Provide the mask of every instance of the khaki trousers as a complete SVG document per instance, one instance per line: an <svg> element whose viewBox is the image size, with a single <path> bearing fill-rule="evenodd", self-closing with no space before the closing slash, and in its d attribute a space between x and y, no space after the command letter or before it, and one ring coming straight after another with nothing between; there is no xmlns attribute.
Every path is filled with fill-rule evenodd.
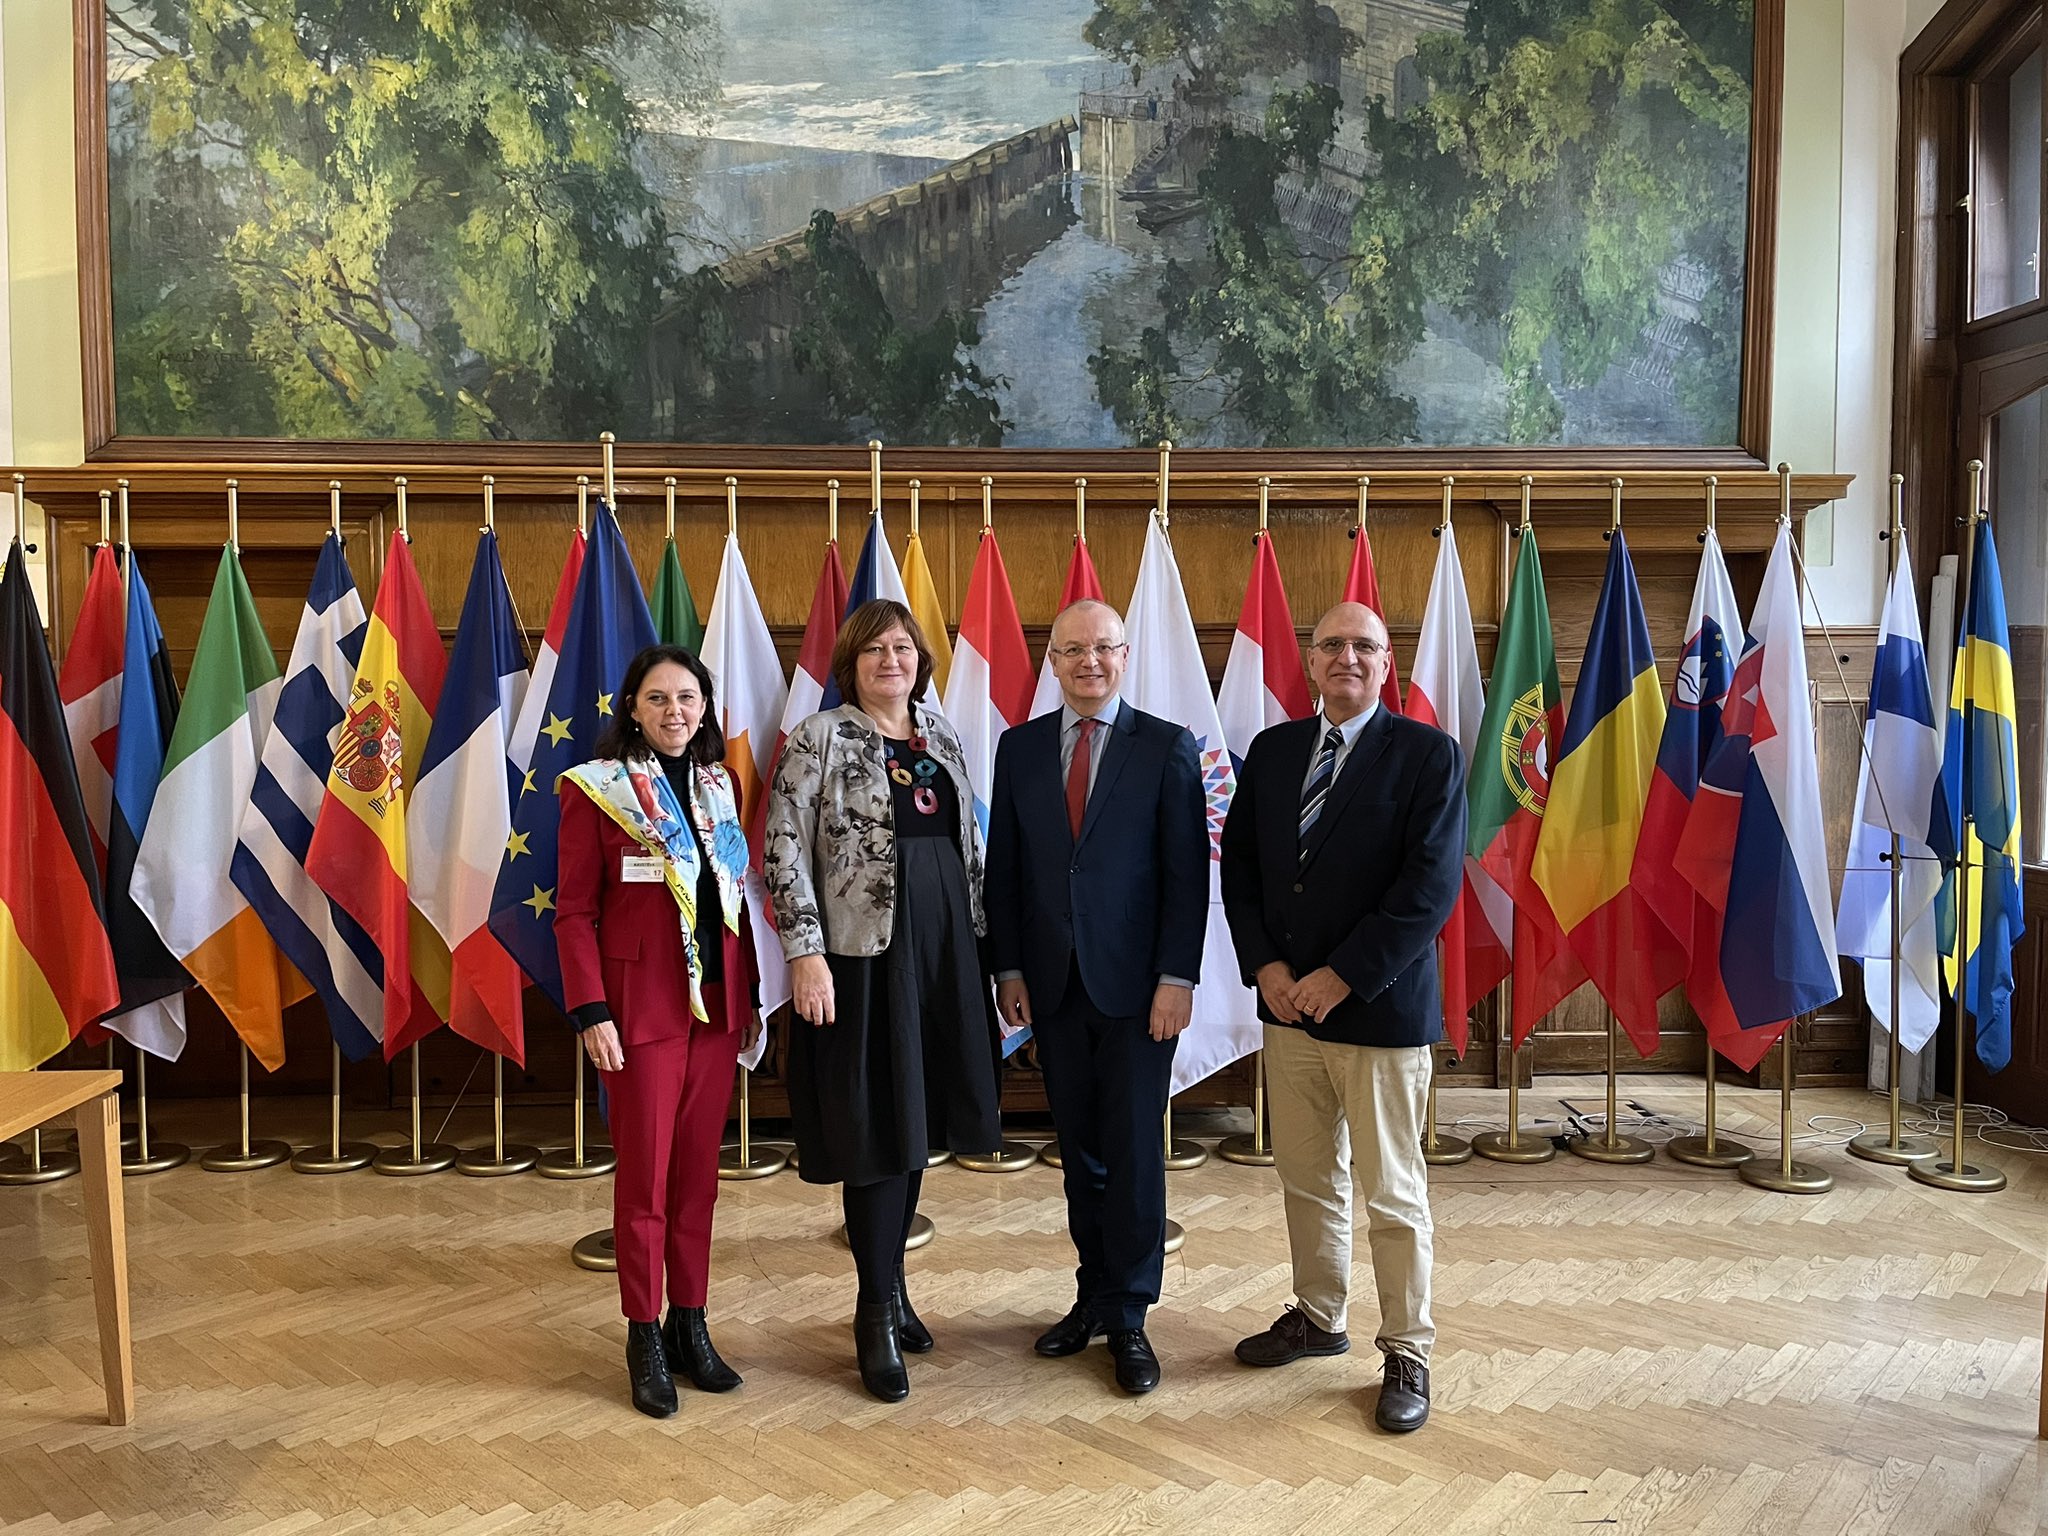
<svg viewBox="0 0 2048 1536"><path fill-rule="evenodd" d="M1421 1143L1431 1061L1428 1047L1380 1048L1317 1041L1301 1028L1266 1024L1264 1040L1272 1146L1284 1194L1296 1302L1314 1324L1329 1332L1345 1331L1352 1255L1354 1181L1364 1192L1370 1252L1379 1302L1378 1347L1427 1363L1435 1337L1429 1306L1433 1229Z"/></svg>

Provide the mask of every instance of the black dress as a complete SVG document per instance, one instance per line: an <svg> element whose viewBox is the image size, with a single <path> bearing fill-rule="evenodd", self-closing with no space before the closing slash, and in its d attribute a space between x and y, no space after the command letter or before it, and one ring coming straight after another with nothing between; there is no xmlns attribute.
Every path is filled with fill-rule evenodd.
<svg viewBox="0 0 2048 1536"><path fill-rule="evenodd" d="M868 958L826 953L834 984L835 1022L827 1027L793 1019L789 1047L790 1108L801 1176L806 1182L863 1184L925 1169L933 1146L968 1153L993 1151L1000 1138L998 1107L999 1044L973 924L966 872L957 843L960 820L956 790L943 766L907 741L886 739L898 874L890 947Z"/></svg>

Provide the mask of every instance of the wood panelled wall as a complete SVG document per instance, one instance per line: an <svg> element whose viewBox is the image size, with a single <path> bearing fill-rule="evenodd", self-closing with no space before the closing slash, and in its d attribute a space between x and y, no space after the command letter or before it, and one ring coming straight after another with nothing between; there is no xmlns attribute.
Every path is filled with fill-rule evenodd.
<svg viewBox="0 0 2048 1536"><path fill-rule="evenodd" d="M133 538L181 671L187 666L226 530L221 474L238 476L242 561L280 661L287 655L326 520L328 470L319 466L96 465L30 479L30 493L49 513L52 636L60 655L72 629L98 527L97 488L130 478ZM1170 532L1213 682L1221 674L1250 565L1257 493L1253 477L1213 475L1172 483ZM737 497L738 539L786 665L792 663L827 536L823 475L749 474ZM1563 681L1569 696L1607 560L1608 487L1597 474L1538 475L1533 500ZM1657 650L1669 682L1697 568L1702 499L1699 477L1667 473L1631 479L1623 516ZM1341 593L1356 528L1356 483L1328 476L1274 483L1269 522L1301 635ZM1042 647L1071 551L1076 516L1071 480L1037 474L1002 477L993 518L1034 654ZM508 580L531 647L537 643L575 518L574 473L517 468L499 476L495 513ZM1441 471L1375 478L1368 523L1402 675L1408 674L1435 558ZM413 549L443 635L453 634L481 516L478 468L390 466L406 474ZM1831 849L1845 848L1873 635L1863 630L1810 641ZM1515 477L1496 473L1459 481L1453 511L1484 666L1489 668L1511 563L1519 490ZM924 478L920 531L944 604L957 616L982 523L979 479L945 472ZM1131 592L1154 488L1150 476L1127 475L1091 482L1086 529L1108 598L1121 606ZM1778 489L1772 476L1722 474L1718 527L1744 607L1754 598L1773 531ZM345 481L344 532L366 604L373 598L396 513L391 479L355 465L333 472ZM710 608L727 524L724 486L699 476L678 491L678 548L701 612ZM1533 1055L1536 1072L1595 1070L1604 1060L1605 1008L1585 987L1544 1022ZM1865 1031L1854 985L1850 997L1799 1029L1801 1077L1861 1082ZM164 1093L231 1092L236 1064L229 1033L208 1004L197 1000L186 1059L155 1075ZM559 1018L538 991L529 993L527 1072L507 1079L513 1090L542 1096L566 1092L573 1057ZM663 485L658 471L621 476L620 520L643 579L652 581L664 529ZM270 1086L286 1092L324 1088L329 1060L318 1004L305 1004L287 1018L288 1064ZM440 1031L423 1054L431 1094L480 1093L488 1078L476 1048ZM1688 1008L1674 995L1665 1005L1663 1042L1649 1069L1698 1070L1704 1047ZM1444 1066L1449 1079L1495 1083L1506 1063L1491 1019L1479 1019L1466 1061ZM867 480L845 479L839 533L849 569L866 526ZM1184 1102L1249 1102L1249 1075L1240 1067L1188 1093ZM350 1094L362 1103L388 1103L395 1090L381 1063L351 1068ZM899 559L909 528L906 481L892 473L884 489L888 529ZM1845 478L1810 476L1795 482L1795 514L1842 493ZM776 1048L757 1079L756 1109L771 1117L783 1109ZM1028 1062L1012 1071L1005 1102L1019 1110L1044 1105Z"/></svg>

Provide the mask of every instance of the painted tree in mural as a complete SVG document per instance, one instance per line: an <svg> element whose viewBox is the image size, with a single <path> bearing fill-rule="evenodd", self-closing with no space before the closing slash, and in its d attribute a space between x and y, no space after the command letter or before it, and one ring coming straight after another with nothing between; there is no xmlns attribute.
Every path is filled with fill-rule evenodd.
<svg viewBox="0 0 2048 1536"><path fill-rule="evenodd" d="M399 4L343 0L141 0L109 6L110 51L116 61L112 132L132 137L113 190L116 244L147 220L155 267L147 281L117 284L116 343L124 362L118 416L124 432L440 437L585 435L645 413L630 400L648 327L673 276L663 212L633 165L636 117L621 71L636 58L661 58L666 95L686 108L716 97L704 52L711 25L695 0L452 0Z"/></svg>

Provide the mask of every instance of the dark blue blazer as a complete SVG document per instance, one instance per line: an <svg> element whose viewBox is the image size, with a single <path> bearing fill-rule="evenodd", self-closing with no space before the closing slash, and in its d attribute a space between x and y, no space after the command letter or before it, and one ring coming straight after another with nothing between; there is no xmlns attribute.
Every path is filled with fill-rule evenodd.
<svg viewBox="0 0 2048 1536"><path fill-rule="evenodd" d="M1037 1014L1058 1006L1074 960L1092 1002L1111 1017L1147 1017L1161 975L1199 980L1210 903L1210 839L1198 755L1190 731L1120 702L1118 718L1094 739L1102 756L1078 840L1069 831L1060 754L1062 711L1054 709L1002 734L994 768L985 886L990 961L995 972L1022 971Z"/></svg>
<svg viewBox="0 0 2048 1536"><path fill-rule="evenodd" d="M1464 769L1456 742L1435 727L1393 714L1383 705L1359 733L1302 851L1298 828L1303 784L1322 734L1321 715L1282 723L1255 736L1245 758L1221 837L1221 890L1241 973L1248 986L1267 962L1286 961L1298 978L1327 964L1353 989L1323 1020L1301 1025L1318 1040L1380 1048L1428 1045L1442 1036L1442 1010L1434 944L1460 892L1466 838ZM1261 995L1257 1012L1273 1021Z"/></svg>

